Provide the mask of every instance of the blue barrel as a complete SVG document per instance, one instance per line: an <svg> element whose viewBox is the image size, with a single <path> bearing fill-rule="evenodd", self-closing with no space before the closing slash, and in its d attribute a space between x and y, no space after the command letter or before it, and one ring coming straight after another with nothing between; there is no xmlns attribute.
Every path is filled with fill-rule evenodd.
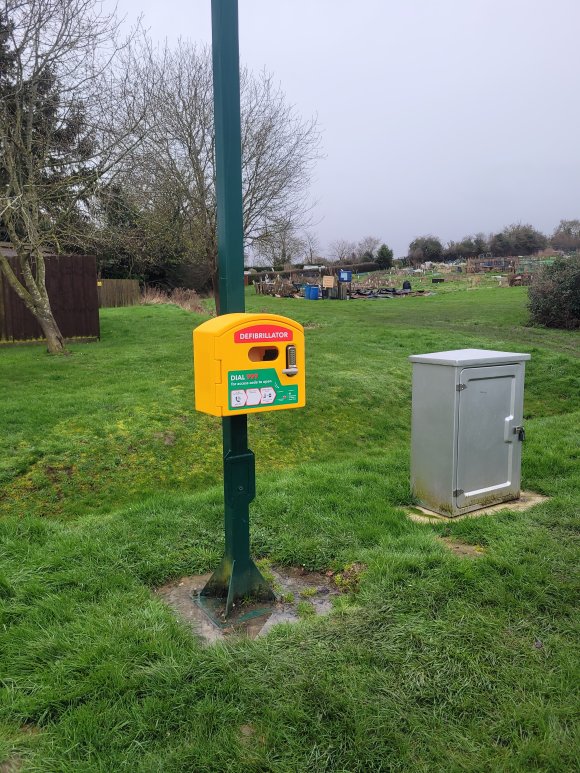
<svg viewBox="0 0 580 773"><path fill-rule="evenodd" d="M309 285L305 285L304 290L304 295L305 299L310 299L311 286Z"/></svg>
<svg viewBox="0 0 580 773"><path fill-rule="evenodd" d="M319 287L317 286L311 286L310 291L310 299L313 300L318 300L319 298Z"/></svg>

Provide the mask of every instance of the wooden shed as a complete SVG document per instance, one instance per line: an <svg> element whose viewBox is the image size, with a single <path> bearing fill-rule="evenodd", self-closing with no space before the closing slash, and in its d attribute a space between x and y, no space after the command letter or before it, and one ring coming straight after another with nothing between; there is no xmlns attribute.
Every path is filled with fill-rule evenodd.
<svg viewBox="0 0 580 773"><path fill-rule="evenodd" d="M80 255L45 255L46 273L46 286L55 319L65 340L94 341L100 337L99 313L97 286L96 260L94 256ZM36 320L10 286L5 276L0 271L0 344L20 343L44 340L43 332ZM0 248L9 261L17 276L21 276L14 250L4 242Z"/></svg>

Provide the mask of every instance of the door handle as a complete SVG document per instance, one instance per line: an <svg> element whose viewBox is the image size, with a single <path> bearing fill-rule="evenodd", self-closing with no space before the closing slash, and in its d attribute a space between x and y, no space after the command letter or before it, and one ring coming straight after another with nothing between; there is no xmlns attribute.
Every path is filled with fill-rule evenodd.
<svg viewBox="0 0 580 773"><path fill-rule="evenodd" d="M509 415L504 420L504 442L509 443L513 443L515 439L514 436L515 432L513 424L514 420L514 415Z"/></svg>

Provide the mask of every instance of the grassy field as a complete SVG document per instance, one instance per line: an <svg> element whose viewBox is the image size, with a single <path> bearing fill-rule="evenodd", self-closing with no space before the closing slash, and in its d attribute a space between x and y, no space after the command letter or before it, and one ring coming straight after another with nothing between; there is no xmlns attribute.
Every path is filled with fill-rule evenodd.
<svg viewBox="0 0 580 773"><path fill-rule="evenodd" d="M275 563L338 570L354 562L365 566L358 588L340 597L330 617L277 628L262 640L236 641L204 649L150 591L168 579L214 568L222 551L221 422L193 412L191 329L203 319L172 306L103 310L101 343L74 347L71 358L49 358L38 347L0 349L0 771L286 772L449 771L570 771L578 768L577 530L580 495L580 366L577 334L527 327L524 288L447 291L427 298L315 303L248 295L248 310L282 313L297 319L307 327L308 407L250 417L250 438L257 458L258 494L252 509L253 552ZM531 510L439 525L417 524L407 519L402 508L409 503L410 354L471 346L532 353L526 377L523 486L551 497ZM441 536L481 547L477 558L460 557L448 549Z"/></svg>

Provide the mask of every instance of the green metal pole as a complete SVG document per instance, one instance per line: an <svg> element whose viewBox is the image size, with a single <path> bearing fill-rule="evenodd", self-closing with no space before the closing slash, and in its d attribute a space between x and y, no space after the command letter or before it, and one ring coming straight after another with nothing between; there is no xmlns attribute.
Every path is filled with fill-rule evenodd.
<svg viewBox="0 0 580 773"><path fill-rule="evenodd" d="M241 149L239 59L238 40L238 0L212 0L212 44L213 66L215 144L216 164L217 224L220 307L220 313L244 312L245 308L243 276L243 235Z"/></svg>
<svg viewBox="0 0 580 773"><path fill-rule="evenodd" d="M238 24L238 0L212 0L212 37L216 174L218 260L219 280L220 314L245 311L243 272L244 268L241 155L240 99ZM248 448L247 431L247 414L222 419L224 471L225 531L225 552L220 565L201 592L201 596L226 597L226 617L237 601L246 597L263 600L274 600L275 596L250 557L249 520L249 506L255 495L255 462L253 452Z"/></svg>

